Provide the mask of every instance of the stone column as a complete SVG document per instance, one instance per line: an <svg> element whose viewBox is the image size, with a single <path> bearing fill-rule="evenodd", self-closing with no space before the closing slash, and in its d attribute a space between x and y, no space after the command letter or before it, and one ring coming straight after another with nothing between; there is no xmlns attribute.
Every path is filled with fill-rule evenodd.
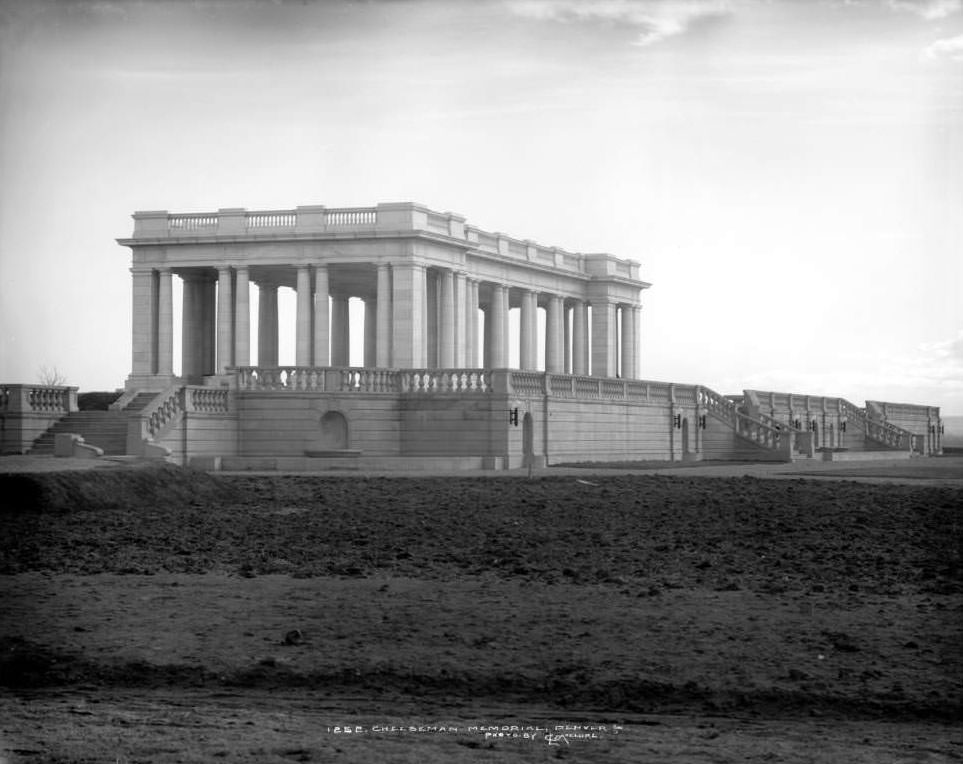
<svg viewBox="0 0 963 764"><path fill-rule="evenodd" d="M326 367L331 365L330 346L329 288L328 266L320 264L315 266L313 310L314 327L313 338L313 366Z"/></svg>
<svg viewBox="0 0 963 764"><path fill-rule="evenodd" d="M233 309L233 296L232 273L230 268L222 265L218 269L217 296L217 348L216 369L218 374L224 373L227 368L233 365L234 338L233 333L234 320Z"/></svg>
<svg viewBox="0 0 963 764"><path fill-rule="evenodd" d="M578 300L573 307L572 334L572 374L577 375L585 375L589 374L588 351L588 333L587 306L584 301Z"/></svg>
<svg viewBox="0 0 963 764"><path fill-rule="evenodd" d="M562 300L560 296L550 295L546 311L546 371L552 373L561 373L563 357L562 348L562 328L561 324L562 312Z"/></svg>
<svg viewBox="0 0 963 764"><path fill-rule="evenodd" d="M606 301L592 301L592 376L609 377L616 377L617 343L616 315L616 304Z"/></svg>
<svg viewBox="0 0 963 764"><path fill-rule="evenodd" d="M533 290L524 290L521 295L520 318L519 347L520 369L525 370L537 370L537 296Z"/></svg>
<svg viewBox="0 0 963 764"><path fill-rule="evenodd" d="M377 272L377 326L376 349L376 365L381 368L387 368L392 365L391 342L392 301L391 290L391 273L387 264L379 264Z"/></svg>
<svg viewBox="0 0 963 764"><path fill-rule="evenodd" d="M300 366L312 366L311 354L312 348L312 309L311 281L309 267L305 265L297 267L296 298L296 344L295 365Z"/></svg>
<svg viewBox="0 0 963 764"><path fill-rule="evenodd" d="M422 307L421 316L421 339L423 366L428 367L437 366L438 353L437 340L437 319L438 315L437 294L437 277L430 277L428 267L424 267L424 277L419 278L425 296L421 303Z"/></svg>
<svg viewBox="0 0 963 764"><path fill-rule="evenodd" d="M454 366L458 368L465 368L467 364L468 352L467 354L468 332L467 326L468 312L466 305L468 299L466 277L464 273L456 273L454 277L454 309L455 315Z"/></svg>
<svg viewBox="0 0 963 764"><path fill-rule="evenodd" d="M204 277L201 282L199 289L201 296L201 375L205 376L214 374L216 369L215 358L217 332L216 327L216 279Z"/></svg>
<svg viewBox="0 0 963 764"><path fill-rule="evenodd" d="M278 298L277 285L269 283L258 283L259 297L258 358L258 365L267 367L278 366Z"/></svg>
<svg viewBox="0 0 963 764"><path fill-rule="evenodd" d="M427 365L425 321L427 317L426 302L427 287L425 266L417 263L405 262L392 265L392 365L398 368L422 368Z"/></svg>
<svg viewBox="0 0 963 764"><path fill-rule="evenodd" d="M183 286L182 307L181 375L189 382L196 380L202 375L202 348L201 329L203 321L202 306L201 281L196 275L187 275L182 277Z"/></svg>
<svg viewBox="0 0 963 764"><path fill-rule="evenodd" d="M632 379L637 378L636 365L636 335L634 321L634 308L630 305L621 305L621 378Z"/></svg>
<svg viewBox="0 0 963 764"><path fill-rule="evenodd" d="M479 342L479 282L473 278L468 281L468 292L467 307L469 314L467 324L468 336L467 343L468 347L467 364L470 368L476 368L478 364Z"/></svg>
<svg viewBox="0 0 963 764"><path fill-rule="evenodd" d="M350 365L350 330L349 297L336 295L332 298L331 347L332 365L338 367L346 367Z"/></svg>
<svg viewBox="0 0 963 764"><path fill-rule="evenodd" d="M364 348L363 365L367 368L372 368L377 365L376 356L377 320L378 307L376 298L368 298L364 299Z"/></svg>
<svg viewBox="0 0 963 764"><path fill-rule="evenodd" d="M153 270L132 272L132 375L153 375L156 364L155 338L156 334L156 300L155 277Z"/></svg>
<svg viewBox="0 0 963 764"><path fill-rule="evenodd" d="M572 374L572 346L571 331L569 319L569 307L563 302L562 306L563 344L563 373Z"/></svg>
<svg viewBox="0 0 963 764"><path fill-rule="evenodd" d="M494 313L493 308L494 297L491 303L481 308L482 318L484 330L484 344L482 348L482 367L486 369L492 369L492 317Z"/></svg>
<svg viewBox="0 0 963 764"><path fill-rule="evenodd" d="M440 290L440 285L437 271L426 269L425 293L423 313L423 330L426 360L425 365L430 368L438 368L440 359L439 334Z"/></svg>
<svg viewBox="0 0 963 764"><path fill-rule="evenodd" d="M453 271L446 269L440 273L439 328L439 352L438 363L439 367L448 369L455 367L455 332L456 334L454 275Z"/></svg>
<svg viewBox="0 0 963 764"><path fill-rule="evenodd" d="M157 374L167 376L173 376L173 315L172 274L170 269L161 269L158 275L157 339Z"/></svg>
<svg viewBox="0 0 963 764"><path fill-rule="evenodd" d="M492 368L506 368L508 363L508 287L496 283L493 287L493 297L490 309L491 339L490 347L491 357L490 363ZM486 333L489 328L486 323Z"/></svg>
<svg viewBox="0 0 963 764"><path fill-rule="evenodd" d="M247 266L237 266L235 276L235 335L234 362L236 366L250 366L250 302L249 271Z"/></svg>
<svg viewBox="0 0 963 764"><path fill-rule="evenodd" d="M642 340L640 324L642 311L641 306L634 306L632 311L633 315L632 324L635 338L634 343L635 356L634 363L634 379L643 379L642 370L642 362L641 342Z"/></svg>

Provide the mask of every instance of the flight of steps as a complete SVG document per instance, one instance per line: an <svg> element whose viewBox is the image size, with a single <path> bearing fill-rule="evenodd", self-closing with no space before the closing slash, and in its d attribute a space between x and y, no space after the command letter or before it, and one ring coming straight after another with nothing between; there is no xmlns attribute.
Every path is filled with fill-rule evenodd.
<svg viewBox="0 0 963 764"><path fill-rule="evenodd" d="M123 410L126 413L133 413L141 411L144 408L157 396L157 392L142 392L137 394Z"/></svg>
<svg viewBox="0 0 963 764"><path fill-rule="evenodd" d="M35 441L29 452L34 455L53 455L55 436L59 433L74 433L82 436L85 443L102 449L105 455L122 455L126 454L127 438L127 423L129 414L138 412L148 405L157 393L139 393L124 410L94 411L80 411L72 412L56 423Z"/></svg>

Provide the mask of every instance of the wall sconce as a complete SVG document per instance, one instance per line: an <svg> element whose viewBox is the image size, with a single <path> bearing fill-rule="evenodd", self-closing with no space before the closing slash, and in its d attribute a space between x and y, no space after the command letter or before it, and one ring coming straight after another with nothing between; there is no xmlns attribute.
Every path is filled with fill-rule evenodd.
<svg viewBox="0 0 963 764"><path fill-rule="evenodd" d="M801 429L801 420L797 418L797 419L794 420L793 425L794 429L798 430Z"/></svg>
<svg viewBox="0 0 963 764"><path fill-rule="evenodd" d="M706 415L701 415L699 419L699 425L700 429L706 429Z"/></svg>
<svg viewBox="0 0 963 764"><path fill-rule="evenodd" d="M847 420L843 419L840 423L840 431L841 433L845 433L847 428Z"/></svg>
<svg viewBox="0 0 963 764"><path fill-rule="evenodd" d="M936 433L936 429L935 425L929 425L929 432L930 434L934 434Z"/></svg>
<svg viewBox="0 0 963 764"><path fill-rule="evenodd" d="M509 423L514 426L518 427L518 407L508 411L509 415Z"/></svg>
<svg viewBox="0 0 963 764"><path fill-rule="evenodd" d="M812 420L811 422L810 420L810 425L809 429L814 432L816 431L817 425L816 421Z"/></svg>
<svg viewBox="0 0 963 764"><path fill-rule="evenodd" d="M940 435L945 434L945 426L941 424L939 427L939 433L942 434Z"/></svg>
<svg viewBox="0 0 963 764"><path fill-rule="evenodd" d="M674 426L677 429L681 429L682 424L681 422L682 418L681 414L675 414L673 418Z"/></svg>

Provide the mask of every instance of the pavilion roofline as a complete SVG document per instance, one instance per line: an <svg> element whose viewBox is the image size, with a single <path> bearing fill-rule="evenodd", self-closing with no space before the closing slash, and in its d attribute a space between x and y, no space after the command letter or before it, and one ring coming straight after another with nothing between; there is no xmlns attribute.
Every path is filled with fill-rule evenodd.
<svg viewBox="0 0 963 764"><path fill-rule="evenodd" d="M435 212L416 202L380 203L373 207L329 208L321 205L299 206L293 209L252 211L244 208L222 208L214 212L190 213L172 213L166 210L137 211L133 214L134 228L132 237L116 240L123 246L135 247L159 244L214 243L275 240L350 239L407 235L435 238L474 250L481 254L492 254L541 266L577 272L601 278L616 278L639 282L640 265L637 261L619 258L607 253L579 253L518 238L499 232L489 232L466 223L463 216L450 212Z"/></svg>

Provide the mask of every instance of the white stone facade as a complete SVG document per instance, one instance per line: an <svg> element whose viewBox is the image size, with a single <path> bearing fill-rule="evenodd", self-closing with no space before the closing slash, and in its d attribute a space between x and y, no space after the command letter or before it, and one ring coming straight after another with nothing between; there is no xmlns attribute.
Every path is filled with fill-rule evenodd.
<svg viewBox="0 0 963 764"><path fill-rule="evenodd" d="M903 454L939 453L940 411L928 407L862 410L843 400L750 391L739 397L723 396L705 387L641 379L641 294L650 285L640 279L638 264L609 255L576 253L469 226L461 216L404 203L345 209L314 207L255 212L232 208L204 214L134 213L134 236L118 241L132 250L133 361L126 392L114 407L127 413L127 453L167 447L177 461L208 468L301 470L347 465L364 468L498 468L580 461L836 458L842 452ZM183 282L180 373L174 376L174 278ZM278 288L296 291L294 326L279 326ZM296 363L279 365L279 333L293 334ZM363 330L350 322L349 299L364 300ZM349 367L349 349L363 344L363 365ZM251 288L257 288L257 331L252 333Z"/></svg>
<svg viewBox="0 0 963 764"><path fill-rule="evenodd" d="M133 249L133 360L128 389L163 389L174 381L172 278L183 281L181 381L191 383L249 365L255 341L259 367L273 367L278 363L278 287L285 286L296 290L296 367L347 367L352 327L348 318L348 298L364 300L364 366L372 368L507 368L509 364L509 309L520 308L519 344L520 369L639 379L641 292L650 285L639 279L639 264L604 254L579 254L477 229L455 214L434 212L414 203L347 209L308 207L262 213L233 208L205 214L136 213L133 237L118 242ZM258 337L251 338L249 284L258 288ZM536 358L538 307L545 309L544 358Z"/></svg>

